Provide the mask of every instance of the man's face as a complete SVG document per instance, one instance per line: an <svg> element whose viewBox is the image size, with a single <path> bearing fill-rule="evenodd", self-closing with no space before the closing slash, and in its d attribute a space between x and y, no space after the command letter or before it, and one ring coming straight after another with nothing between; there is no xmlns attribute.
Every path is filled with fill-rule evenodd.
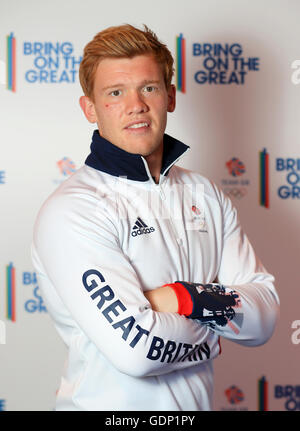
<svg viewBox="0 0 300 431"><path fill-rule="evenodd" d="M100 62L96 71L94 85L94 102L83 95L80 100L81 106L88 120L93 123L97 123L100 135L115 145L128 152L145 156L152 154L162 146L164 132L166 127L167 113L175 110L175 89L173 85L167 90L165 84L161 67L151 55L141 55L132 58L104 59Z"/></svg>

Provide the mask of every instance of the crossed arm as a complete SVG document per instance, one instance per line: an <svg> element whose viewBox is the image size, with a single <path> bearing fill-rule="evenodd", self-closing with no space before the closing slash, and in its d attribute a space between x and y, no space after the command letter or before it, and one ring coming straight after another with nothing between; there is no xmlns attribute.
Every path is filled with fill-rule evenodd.
<svg viewBox="0 0 300 431"><path fill-rule="evenodd" d="M147 298L151 305L154 311L164 312L168 312L177 313L178 311L178 301L175 292L170 286L166 285L158 288L157 289L144 292L145 297Z"/></svg>
<svg viewBox="0 0 300 431"><path fill-rule="evenodd" d="M36 270L40 275L40 286L59 327L76 327L122 372L135 376L157 375L193 366L193 361L178 360L179 356L171 361L167 360L170 349L183 349L186 356L188 349L199 348L202 344L207 350L207 361L219 355L218 335L223 336L244 345L253 346L266 342L273 332L277 318L278 300L271 275L267 273L256 257L246 237L234 220L224 228L224 245L222 249L222 259L218 273L218 280L227 287L223 290L192 287L189 293L189 280L180 283L186 298L191 294L192 313L182 312L181 295L174 291L174 280L170 280L170 284L144 293L136 273L120 247L117 235L111 228L109 217L94 217L94 205L90 206L90 216L85 206L80 208L81 201L76 202L77 217L70 220L68 198L64 197L62 203L58 200L47 204L36 225L34 239L33 254ZM214 306L214 297L224 296L234 302L224 310ZM184 319L179 313L191 318ZM203 280L190 280L197 283Z"/></svg>
<svg viewBox="0 0 300 431"><path fill-rule="evenodd" d="M271 275L258 273L254 282L228 287L216 283L208 284L192 283L183 281L172 283L144 293L154 311L178 313L196 321L201 324L207 325L217 334L243 345L253 346L263 344L271 337L277 320L278 300L276 293L272 290ZM263 275L264 280L259 280Z"/></svg>

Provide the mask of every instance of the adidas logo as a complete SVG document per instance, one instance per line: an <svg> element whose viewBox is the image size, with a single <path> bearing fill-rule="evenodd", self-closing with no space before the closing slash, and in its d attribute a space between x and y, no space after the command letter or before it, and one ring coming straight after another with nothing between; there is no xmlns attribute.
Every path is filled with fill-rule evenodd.
<svg viewBox="0 0 300 431"><path fill-rule="evenodd" d="M155 231L155 228L151 227L149 228L143 221L140 217L138 217L133 227L133 229L131 233L131 236L135 237L139 235L151 233Z"/></svg>

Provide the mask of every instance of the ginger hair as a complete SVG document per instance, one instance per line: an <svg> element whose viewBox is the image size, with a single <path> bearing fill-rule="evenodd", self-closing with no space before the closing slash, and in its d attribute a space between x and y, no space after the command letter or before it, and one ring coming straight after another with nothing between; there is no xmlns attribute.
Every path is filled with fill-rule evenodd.
<svg viewBox="0 0 300 431"><path fill-rule="evenodd" d="M159 41L155 33L149 29L145 24L143 31L129 24L119 26L110 27L96 34L92 40L85 46L82 59L79 70L79 77L81 86L85 95L94 100L93 94L95 74L98 66L101 60L109 58L132 58L139 55L153 55L155 59L162 68L166 88L169 89L174 72L173 66L174 62L172 55L166 45Z"/></svg>

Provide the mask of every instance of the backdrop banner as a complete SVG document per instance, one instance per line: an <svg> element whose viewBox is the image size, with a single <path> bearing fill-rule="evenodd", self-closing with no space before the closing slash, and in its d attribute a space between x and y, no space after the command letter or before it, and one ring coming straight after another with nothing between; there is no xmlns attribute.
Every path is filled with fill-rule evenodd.
<svg viewBox="0 0 300 431"><path fill-rule="evenodd" d="M83 164L88 154L94 125L88 123L79 106L79 98L82 94L78 74L84 47L96 33L107 27L127 23L140 27L146 23L169 48L174 56L176 68L174 80L177 90L176 111L168 116L167 132L192 148L179 164L200 173L215 182L231 199L238 211L242 225L264 266L274 275L281 304L280 317L273 338L263 346L249 348L221 339L222 353L215 361L214 410L219 411L300 410L300 378L298 369L300 352L300 293L299 260L300 238L299 223L300 189L300 2L296 0L217 0L205 1L153 0L145 5L136 0L37 1L3 0L0 5L0 195L1 199L0 248L0 411L50 411L54 409L55 397L66 356L66 348L57 334L42 297L31 259L30 249L34 223L39 209L48 196Z"/></svg>

